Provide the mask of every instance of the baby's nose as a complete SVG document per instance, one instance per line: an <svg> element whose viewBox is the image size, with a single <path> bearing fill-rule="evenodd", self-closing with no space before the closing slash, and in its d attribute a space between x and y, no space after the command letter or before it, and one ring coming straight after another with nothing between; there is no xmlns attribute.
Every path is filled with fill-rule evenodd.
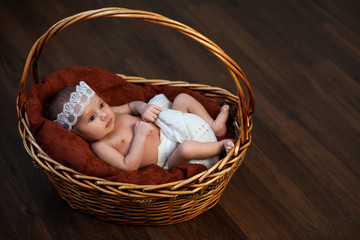
<svg viewBox="0 0 360 240"><path fill-rule="evenodd" d="M101 111L100 114L101 114L100 117L101 120L105 120L107 116L107 113L105 111Z"/></svg>

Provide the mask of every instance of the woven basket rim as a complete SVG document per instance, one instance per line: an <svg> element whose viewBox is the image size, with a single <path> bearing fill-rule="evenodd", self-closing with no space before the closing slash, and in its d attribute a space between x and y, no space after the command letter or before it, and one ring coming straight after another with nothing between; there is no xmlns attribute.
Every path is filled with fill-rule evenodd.
<svg viewBox="0 0 360 240"><path fill-rule="evenodd" d="M23 138L25 147L28 152L34 159L34 165L38 168L46 170L47 172L65 180L66 181L82 185L81 181L85 181L89 184L98 186L97 189L107 194L111 191L142 190L142 192L156 191L168 188L174 192L171 194L167 193L168 197L176 197L179 193L187 195L195 194L202 189L198 188L201 186L203 189L212 183L206 181L209 179L213 181L213 178L221 178L221 170L233 171L232 166L234 159L229 163L229 161L235 151L235 147L225 158L221 159L211 168L197 174L190 178L156 185L146 185L111 181L101 178L87 175L67 167L61 164L47 155L45 151L42 150L40 146L36 144L36 140L31 134L28 121L24 119L19 122L19 130ZM121 74L117 74L129 82L139 84L168 85L182 87L186 87L192 90L199 91L204 91L208 88L213 89L212 86L200 84L193 84L185 82L177 82L160 79L147 79L139 77L129 76ZM226 90L216 87L217 93L210 93L210 95L218 95L220 91L227 94L230 102L238 99L236 96ZM241 158L245 152L247 146L243 146L238 151L243 153L238 154L238 158ZM137 198L143 198L138 193L128 195ZM191 190L184 191L182 187L190 188L186 184L192 184ZM102 187L111 188L110 189L102 189Z"/></svg>

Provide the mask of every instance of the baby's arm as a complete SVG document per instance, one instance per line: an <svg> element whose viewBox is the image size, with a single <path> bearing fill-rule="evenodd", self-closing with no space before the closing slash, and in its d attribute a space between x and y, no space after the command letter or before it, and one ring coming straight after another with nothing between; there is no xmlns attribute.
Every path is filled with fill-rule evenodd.
<svg viewBox="0 0 360 240"><path fill-rule="evenodd" d="M150 124L142 121L135 123L134 130L134 137L129 150L128 154L125 156L123 155L113 147L106 143L102 142L97 143L93 143L91 147L95 154L101 159L110 165L121 170L129 171L134 170L138 170L140 167L143 159L144 149L146 142L146 138L150 135L153 130L153 126Z"/></svg>
<svg viewBox="0 0 360 240"><path fill-rule="evenodd" d="M156 119L158 115L162 110L161 108L155 105L144 103L146 102L138 101L134 101L127 104L121 105L122 106L113 107L114 112L124 114L132 114L136 116L141 116L144 121L154 122Z"/></svg>

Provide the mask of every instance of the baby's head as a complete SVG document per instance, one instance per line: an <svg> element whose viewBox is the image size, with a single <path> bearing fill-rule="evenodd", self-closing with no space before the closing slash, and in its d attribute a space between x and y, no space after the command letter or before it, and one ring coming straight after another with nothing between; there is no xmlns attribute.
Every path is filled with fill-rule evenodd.
<svg viewBox="0 0 360 240"><path fill-rule="evenodd" d="M61 126L75 133L89 141L96 141L107 135L114 127L114 114L112 110L85 82L81 81L79 85L66 87L58 91L50 100L46 113L45 112L47 118L57 123Z"/></svg>

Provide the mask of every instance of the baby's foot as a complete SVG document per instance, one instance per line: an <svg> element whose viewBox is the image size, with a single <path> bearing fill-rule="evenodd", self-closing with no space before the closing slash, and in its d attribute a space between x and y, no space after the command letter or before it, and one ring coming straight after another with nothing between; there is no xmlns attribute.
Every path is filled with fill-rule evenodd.
<svg viewBox="0 0 360 240"><path fill-rule="evenodd" d="M234 146L234 140L230 139L225 139L224 141L223 139L223 144L226 154L230 152L230 151Z"/></svg>
<svg viewBox="0 0 360 240"><path fill-rule="evenodd" d="M226 135L227 131L226 122L228 118L229 112L229 105L226 105L222 106L220 111L218 115L214 121L211 127L217 137L222 137Z"/></svg>

